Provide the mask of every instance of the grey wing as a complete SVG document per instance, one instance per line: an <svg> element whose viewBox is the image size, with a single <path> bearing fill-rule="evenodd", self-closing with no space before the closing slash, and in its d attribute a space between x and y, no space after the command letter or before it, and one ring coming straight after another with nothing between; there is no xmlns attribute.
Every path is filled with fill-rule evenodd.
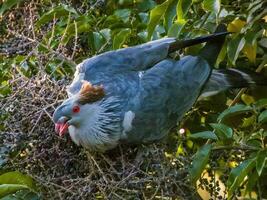
<svg viewBox="0 0 267 200"><path fill-rule="evenodd" d="M140 86L140 91L137 98L139 99L132 110L135 114L132 124L132 130L126 134L129 141L140 142L148 142L160 139L168 133L170 129L174 127L184 114L190 109L197 99L203 86L209 77L211 70L207 62L199 57L186 56L179 61L168 59L162 61L150 69L146 71L141 79Z"/></svg>
<svg viewBox="0 0 267 200"><path fill-rule="evenodd" d="M76 67L75 77L68 90L68 94L71 95L75 94L81 86L81 80L85 80L90 81L97 84L103 79L108 77L115 76L118 74L126 73L130 71L142 71L154 66L157 63L164 59L168 56L168 52L170 45L176 40L173 38L166 38L154 41L132 47L107 52L93 57L85 60Z"/></svg>

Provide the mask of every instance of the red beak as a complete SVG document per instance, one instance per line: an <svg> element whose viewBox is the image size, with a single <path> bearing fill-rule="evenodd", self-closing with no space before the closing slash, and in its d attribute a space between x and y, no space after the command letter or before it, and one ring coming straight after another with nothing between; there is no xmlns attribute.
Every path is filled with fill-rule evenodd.
<svg viewBox="0 0 267 200"><path fill-rule="evenodd" d="M66 133L67 133L69 125L68 123L56 123L55 126L55 131L60 135L58 136L62 136Z"/></svg>

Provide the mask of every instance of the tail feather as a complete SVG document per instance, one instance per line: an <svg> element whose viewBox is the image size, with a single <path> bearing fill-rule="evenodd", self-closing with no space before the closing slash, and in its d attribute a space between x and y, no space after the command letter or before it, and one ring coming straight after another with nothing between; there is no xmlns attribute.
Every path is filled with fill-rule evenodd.
<svg viewBox="0 0 267 200"><path fill-rule="evenodd" d="M224 41L225 36L229 34L231 34L225 30L223 31L219 31L220 29L218 31L212 34L205 36L198 37L193 39L181 40L177 40L173 43L170 45L169 49L169 53L171 53L183 48L191 46L198 44L207 42L213 44L215 41L216 43L219 42Z"/></svg>
<svg viewBox="0 0 267 200"><path fill-rule="evenodd" d="M222 34L218 36L220 37L216 37L207 42L205 46L200 50L199 55L200 56L206 60L212 68L215 65L216 61L224 43L226 34ZM227 31L227 30L226 26L223 24L219 24L214 34L223 33L231 34Z"/></svg>
<svg viewBox="0 0 267 200"><path fill-rule="evenodd" d="M237 69L221 69L217 70L213 69L209 79L205 85L202 92L201 97L205 97L213 95L225 90L232 88L241 88L255 86L267 86L267 77L264 76L258 73L252 71L241 69L243 70Z"/></svg>
<svg viewBox="0 0 267 200"><path fill-rule="evenodd" d="M207 42L206 43L206 45L202 48L200 52L200 56L206 60L210 65L210 66L214 66L215 63L223 45L226 35L230 34L230 32L227 32L227 28L224 24L220 24L216 29L216 31L212 34L205 36L198 37L193 39L181 40L177 40L169 46L169 53L171 53L180 49L198 44Z"/></svg>

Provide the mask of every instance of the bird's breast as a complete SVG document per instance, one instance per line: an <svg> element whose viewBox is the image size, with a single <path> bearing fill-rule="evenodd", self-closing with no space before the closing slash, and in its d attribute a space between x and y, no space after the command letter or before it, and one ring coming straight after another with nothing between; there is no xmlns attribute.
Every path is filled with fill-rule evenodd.
<svg viewBox="0 0 267 200"><path fill-rule="evenodd" d="M71 124L68 128L69 133L72 140L75 144L79 146L80 144L79 135L77 133L77 129L73 126Z"/></svg>

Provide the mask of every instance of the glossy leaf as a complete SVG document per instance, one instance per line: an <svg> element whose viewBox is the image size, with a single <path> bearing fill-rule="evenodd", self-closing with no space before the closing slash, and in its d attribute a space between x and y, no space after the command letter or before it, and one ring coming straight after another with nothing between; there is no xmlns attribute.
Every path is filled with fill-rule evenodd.
<svg viewBox="0 0 267 200"><path fill-rule="evenodd" d="M68 27L65 33L65 37L62 40L62 42L65 46L68 43L71 38L75 37L76 33L76 31L77 31L77 35L78 34L86 32L90 32L92 28L88 20L83 20L76 22L76 26L75 23L71 23ZM77 30L76 30L75 30L76 28L77 26Z"/></svg>
<svg viewBox="0 0 267 200"><path fill-rule="evenodd" d="M151 10L150 15L150 19L148 24L147 27L148 37L147 35L148 40L150 40L156 27L159 23L159 22L164 15L169 5L172 1L173 0L168 0L163 3L157 6Z"/></svg>
<svg viewBox="0 0 267 200"><path fill-rule="evenodd" d="M42 25L54 19L54 18L58 18L64 16L68 16L70 12L76 16L79 16L74 8L67 5L61 5L54 8L53 8L41 16L37 23L36 22L37 27Z"/></svg>
<svg viewBox="0 0 267 200"><path fill-rule="evenodd" d="M137 2L137 8L141 11L143 12L151 9L156 6L156 3L152 0L140 0L138 1Z"/></svg>
<svg viewBox="0 0 267 200"><path fill-rule="evenodd" d="M90 33L88 38L90 47L91 47L94 53L100 49L104 43L104 39L102 35L100 33L96 32L91 32L93 33Z"/></svg>
<svg viewBox="0 0 267 200"><path fill-rule="evenodd" d="M263 170L267 162L267 151L265 150L261 151L259 151L257 155L256 168L258 175L261 176Z"/></svg>
<svg viewBox="0 0 267 200"><path fill-rule="evenodd" d="M175 15L176 17L176 12L177 0L176 2L175 0L171 2L168 7L165 13L164 18L164 26L167 31L169 30L173 23L174 19Z"/></svg>
<svg viewBox="0 0 267 200"><path fill-rule="evenodd" d="M230 32L237 33L241 32L241 29L245 26L246 22L238 18L234 20L227 26L227 30Z"/></svg>
<svg viewBox="0 0 267 200"><path fill-rule="evenodd" d="M255 108L261 110L259 109L266 108L267 108L267 98L262 98L264 99L261 99L255 102L254 105Z"/></svg>
<svg viewBox="0 0 267 200"><path fill-rule="evenodd" d="M234 192L240 185L243 181L244 179L248 174L255 166L256 162L256 158L252 158L254 159L249 159L244 161L238 166L235 168L231 170L229 177L227 181L228 193L228 198L230 199L232 196Z"/></svg>
<svg viewBox="0 0 267 200"><path fill-rule="evenodd" d="M255 63L256 59L257 47L257 43L252 44L254 45L246 43L243 49L243 51L246 56L251 63Z"/></svg>
<svg viewBox="0 0 267 200"><path fill-rule="evenodd" d="M241 121L243 121L241 127L243 128L251 126L255 124L256 120L256 116L254 115L253 115L252 116L245 118Z"/></svg>
<svg viewBox="0 0 267 200"><path fill-rule="evenodd" d="M230 41L228 44L227 50L228 54L228 57L232 65L235 65L235 63L241 50L242 50L245 44L245 38L240 35L231 40Z"/></svg>
<svg viewBox="0 0 267 200"><path fill-rule="evenodd" d="M215 67L217 68L222 61L224 61L225 58L227 54L227 43L225 42L217 58Z"/></svg>
<svg viewBox="0 0 267 200"><path fill-rule="evenodd" d="M184 23L176 22L173 24L172 25L168 32L168 37L174 37L179 38L180 33L182 30L184 26Z"/></svg>
<svg viewBox="0 0 267 200"><path fill-rule="evenodd" d="M259 115L258 120L259 123L266 123L267 121L267 110L264 111Z"/></svg>
<svg viewBox="0 0 267 200"><path fill-rule="evenodd" d="M207 144L203 146L202 146L196 153L193 159L192 165L191 166L189 170L189 173L191 181L194 183L199 179L208 162L211 150L211 144Z"/></svg>
<svg viewBox="0 0 267 200"><path fill-rule="evenodd" d="M182 143L180 143L177 149L176 153L176 157L180 156L178 155L183 155L184 157L185 153L184 148Z"/></svg>
<svg viewBox="0 0 267 200"><path fill-rule="evenodd" d="M247 182L245 190L246 193L250 192L249 193L254 190L255 186L256 185L259 178L258 174L253 172L253 171L249 173L247 177Z"/></svg>
<svg viewBox="0 0 267 200"><path fill-rule="evenodd" d="M115 36L113 40L113 49L119 49L124 43L130 34L131 33L131 29L127 28L124 28L126 29L122 29L119 33L118 32Z"/></svg>
<svg viewBox="0 0 267 200"><path fill-rule="evenodd" d="M130 17L131 11L130 9L118 9L120 10L116 10L114 13L114 15L121 19L124 23L128 22Z"/></svg>
<svg viewBox="0 0 267 200"><path fill-rule="evenodd" d="M207 139L218 140L218 138L214 132L210 131L205 131L196 133L190 135L189 138L194 139Z"/></svg>
<svg viewBox="0 0 267 200"><path fill-rule="evenodd" d="M6 1L2 1L2 4L0 8L0 16L2 16L7 10L11 9L11 8L19 3L20 3L21 0L4 0Z"/></svg>
<svg viewBox="0 0 267 200"><path fill-rule="evenodd" d="M111 38L111 30L109 29L102 29L101 31L100 29L100 34L104 37L106 41L109 41Z"/></svg>
<svg viewBox="0 0 267 200"><path fill-rule="evenodd" d="M42 198L36 193L26 189L25 190L21 190L16 192L12 194L10 194L0 199L3 200L41 200Z"/></svg>
<svg viewBox="0 0 267 200"><path fill-rule="evenodd" d="M241 104L237 104L233 106L232 106L225 110L219 115L218 120L218 121L222 121L227 118L241 114L253 111L253 108L249 106Z"/></svg>
<svg viewBox="0 0 267 200"><path fill-rule="evenodd" d="M8 195L9 194L15 193L16 192L20 190L27 189L28 189L28 187L24 185L16 184L0 184L0 198L2 198Z"/></svg>
<svg viewBox="0 0 267 200"><path fill-rule="evenodd" d="M233 134L233 130L229 127L221 123L220 124L216 123L212 123L210 124L213 129L214 129L216 134L219 139L223 140L227 140L232 138Z"/></svg>
<svg viewBox="0 0 267 200"><path fill-rule="evenodd" d="M253 96L246 94L242 94L241 97L242 101L247 105L250 105L255 102L255 98L254 100Z"/></svg>
<svg viewBox="0 0 267 200"><path fill-rule="evenodd" d="M220 0L204 0L203 3L203 8L207 11L213 12L217 14L219 13L220 9Z"/></svg>
<svg viewBox="0 0 267 200"><path fill-rule="evenodd" d="M186 23L186 19L185 18L191 6L192 2L192 0L179 0L177 6L176 10L177 12L177 21L175 21L181 24L185 24Z"/></svg>
<svg viewBox="0 0 267 200"><path fill-rule="evenodd" d="M12 172L8 172L0 176L0 198L5 197L6 195L14 193L18 191L27 189L28 190L35 191L36 189L36 187L34 183L32 178L29 176L16 171Z"/></svg>
<svg viewBox="0 0 267 200"><path fill-rule="evenodd" d="M0 184L17 184L24 185L28 187L34 189L35 187L32 178L29 176L28 176L16 171L12 172L8 172L0 176Z"/></svg>

